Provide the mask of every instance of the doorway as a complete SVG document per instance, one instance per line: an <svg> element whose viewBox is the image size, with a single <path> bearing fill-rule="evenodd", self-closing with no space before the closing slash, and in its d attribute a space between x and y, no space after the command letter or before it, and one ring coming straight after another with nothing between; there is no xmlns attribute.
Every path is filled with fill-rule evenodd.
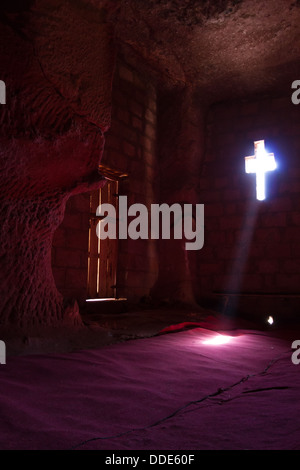
<svg viewBox="0 0 300 470"><path fill-rule="evenodd" d="M118 201L119 181L111 179L107 181L106 185L98 190L91 192L90 197L89 237L88 254L88 270L87 293L89 299L104 298L117 298L117 270L118 248L118 240L107 238L103 240L98 238L96 231L96 227L101 218L96 215L97 207L101 204L108 203L113 205L118 213Z"/></svg>

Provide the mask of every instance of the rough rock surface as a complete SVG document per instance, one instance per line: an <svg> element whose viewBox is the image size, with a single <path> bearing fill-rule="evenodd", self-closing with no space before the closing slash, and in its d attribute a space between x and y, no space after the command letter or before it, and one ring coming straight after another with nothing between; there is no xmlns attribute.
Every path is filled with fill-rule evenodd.
<svg viewBox="0 0 300 470"><path fill-rule="evenodd" d="M87 8L79 3L53 1L36 1L28 10L14 12L11 7L4 7L1 16L1 63L7 90L7 105L1 106L0 149L1 170L0 185L0 234L1 266L0 283L1 287L0 324L12 324L24 327L65 323L75 324L81 322L76 304L66 306L55 286L51 268L51 248L53 234L63 217L65 204L70 195L100 186L103 182L97 171L104 144L104 134L110 123L110 100L111 84L114 61L114 50L110 26L106 24L101 11Z"/></svg>
<svg viewBox="0 0 300 470"><path fill-rule="evenodd" d="M281 93L289 88L293 80L297 79L300 62L298 53L300 44L299 30L300 12L300 0L217 0L129 0L122 3L117 22L117 34L134 52L138 57L143 57L162 80L165 86L194 86L198 91L203 101L209 102L241 97L245 98L251 94L261 94Z"/></svg>
<svg viewBox="0 0 300 470"><path fill-rule="evenodd" d="M50 254L53 233L62 220L66 201L72 194L100 186L102 182L97 172L97 166L101 158L104 142L104 135L110 124L110 109L111 87L115 58L115 43L127 48L128 58L142 70L141 64L145 63L144 71L154 73L162 86L170 89L192 87L201 102L210 102L260 93L279 93L290 88L292 81L298 79L300 37L299 33L300 11L300 0L220 0L216 1L176 0L102 0L2 0L0 11L0 42L1 78L7 85L7 104L0 107L0 241L1 275L0 324L12 324L22 326L55 324L69 321L73 324L80 321L76 305L65 306L62 298L55 287L51 270Z"/></svg>

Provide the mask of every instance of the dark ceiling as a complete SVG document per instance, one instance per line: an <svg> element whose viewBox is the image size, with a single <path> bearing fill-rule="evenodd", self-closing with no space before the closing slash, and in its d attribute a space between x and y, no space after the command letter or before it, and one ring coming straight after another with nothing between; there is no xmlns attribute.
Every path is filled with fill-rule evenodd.
<svg viewBox="0 0 300 470"><path fill-rule="evenodd" d="M140 66L142 57L148 65L148 71L153 70L165 86L183 86L187 84L195 87L203 98L211 101L260 94L288 94L293 80L300 79L300 0L122 0L118 8L118 2L111 1L107 3L116 7L109 18L116 24L116 33L118 40L130 50Z"/></svg>

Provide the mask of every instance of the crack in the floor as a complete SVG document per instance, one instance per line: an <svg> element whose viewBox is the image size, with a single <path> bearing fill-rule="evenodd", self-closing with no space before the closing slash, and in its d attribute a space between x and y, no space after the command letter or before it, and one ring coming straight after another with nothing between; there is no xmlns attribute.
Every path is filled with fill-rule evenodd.
<svg viewBox="0 0 300 470"><path fill-rule="evenodd" d="M160 425L165 422L173 418L181 412L183 411L188 412L195 411L199 409L199 407L195 408L192 410L186 411L190 407L202 403L207 400L211 399L221 395L226 392L231 390L239 385L246 382L250 379L254 377L262 376L266 374L274 364L280 361L286 353L282 353L279 357L272 359L262 371L257 373L247 375L243 377L238 381L233 384L223 388L218 388L216 391L201 398L200 399L191 401L176 409L175 411L151 424L143 427L131 429L117 434L112 436L96 437L85 440L78 444L71 447L71 451L92 442L99 440L110 440L122 437L126 435L147 430L155 427ZM248 393L274 389L286 389L290 387L268 387L270 388L250 390L242 393ZM218 404L222 404L230 401L238 397L238 396L223 400L219 401L218 400Z"/></svg>

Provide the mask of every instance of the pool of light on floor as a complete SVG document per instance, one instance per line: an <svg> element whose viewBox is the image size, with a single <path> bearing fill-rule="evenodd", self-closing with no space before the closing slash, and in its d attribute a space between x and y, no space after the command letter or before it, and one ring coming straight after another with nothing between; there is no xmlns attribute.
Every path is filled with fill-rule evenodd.
<svg viewBox="0 0 300 470"><path fill-rule="evenodd" d="M93 298L89 299L86 299L86 302L95 302L112 301L124 301L128 299L125 298Z"/></svg>
<svg viewBox="0 0 300 470"><path fill-rule="evenodd" d="M208 339L205 340L201 343L208 345L221 345L226 344L230 342L235 338L227 335L217 334Z"/></svg>

